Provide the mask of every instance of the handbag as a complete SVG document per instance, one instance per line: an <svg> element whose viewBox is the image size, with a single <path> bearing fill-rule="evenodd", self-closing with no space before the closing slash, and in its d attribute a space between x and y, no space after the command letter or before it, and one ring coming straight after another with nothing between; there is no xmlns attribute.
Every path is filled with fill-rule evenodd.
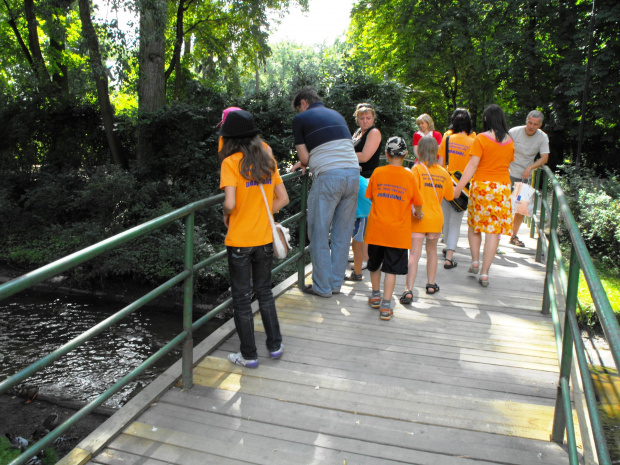
<svg viewBox="0 0 620 465"><path fill-rule="evenodd" d="M263 186L263 184L259 184L260 189L265 203L267 212L270 222L272 231L273 241L274 256L279 259L284 259L292 248L290 244L290 234L289 229L274 221L272 213L269 206Z"/></svg>
<svg viewBox="0 0 620 465"><path fill-rule="evenodd" d="M512 199L513 212L530 217L533 215L533 198L536 191L529 183L518 182L513 185L515 186L511 195Z"/></svg>
<svg viewBox="0 0 620 465"><path fill-rule="evenodd" d="M463 189L459 197L449 201L450 205L458 212L464 212L467 208L469 197L469 188L470 184L468 183ZM462 172L455 170L451 172L449 171L450 176L452 181L455 188L462 176ZM446 169L448 169L449 159L449 140L450 136L446 137L445 151Z"/></svg>

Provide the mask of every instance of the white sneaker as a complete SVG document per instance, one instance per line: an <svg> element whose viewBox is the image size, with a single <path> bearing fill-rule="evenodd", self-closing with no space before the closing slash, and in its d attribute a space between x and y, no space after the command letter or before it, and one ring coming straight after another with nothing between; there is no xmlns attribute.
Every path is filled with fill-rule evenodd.
<svg viewBox="0 0 620 465"><path fill-rule="evenodd" d="M232 353L228 355L228 359L231 363L249 368L258 368L258 359L252 360L248 360L244 359L241 353Z"/></svg>

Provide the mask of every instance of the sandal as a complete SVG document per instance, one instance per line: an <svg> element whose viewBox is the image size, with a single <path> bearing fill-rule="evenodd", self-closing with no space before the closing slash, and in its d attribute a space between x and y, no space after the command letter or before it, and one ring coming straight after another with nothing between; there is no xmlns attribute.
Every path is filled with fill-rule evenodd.
<svg viewBox="0 0 620 465"><path fill-rule="evenodd" d="M405 290L401 296L399 300L401 304L408 304L412 303L413 299L413 295L411 290Z"/></svg>
<svg viewBox="0 0 620 465"><path fill-rule="evenodd" d="M361 274L356 274L355 272L351 272L350 275L346 276L345 275L345 280L348 281L362 281L363 279L363 275Z"/></svg>
<svg viewBox="0 0 620 465"><path fill-rule="evenodd" d="M479 278L479 282L483 287L487 287L489 284L489 278L488 274L481 274ZM486 279L483 279L483 277L486 277Z"/></svg>
<svg viewBox="0 0 620 465"><path fill-rule="evenodd" d="M368 301L370 306L373 308L379 308L381 304L382 298L380 295L378 296L373 296L369 297Z"/></svg>
<svg viewBox="0 0 620 465"><path fill-rule="evenodd" d="M426 293L432 295L438 293L440 289L438 285L435 283L431 284L429 282L426 286ZM432 289L434 291L430 292L428 292Z"/></svg>
<svg viewBox="0 0 620 465"><path fill-rule="evenodd" d="M445 269L449 269L456 268L458 263L450 259L445 258L445 261L451 263L447 264L444 263L444 267Z"/></svg>
<svg viewBox="0 0 620 465"><path fill-rule="evenodd" d="M520 247L525 247L525 246L524 242L520 241L518 238L518 236L512 236L509 242L512 245Z"/></svg>
<svg viewBox="0 0 620 465"><path fill-rule="evenodd" d="M477 274L478 274L479 270L479 261L472 261L471 266L467 269L468 273Z"/></svg>

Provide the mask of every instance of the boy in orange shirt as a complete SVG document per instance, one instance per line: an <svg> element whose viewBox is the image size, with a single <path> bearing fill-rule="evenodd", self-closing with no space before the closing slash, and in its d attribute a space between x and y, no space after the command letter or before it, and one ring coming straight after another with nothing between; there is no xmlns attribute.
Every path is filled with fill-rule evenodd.
<svg viewBox="0 0 620 465"><path fill-rule="evenodd" d="M402 166L403 160L408 153L404 140L399 137L391 137L386 144L387 165L375 169L369 181L365 196L372 200L372 204L364 240L368 245L369 258L367 268L371 274L372 294L369 298L369 306L380 309L380 319L389 320L392 316L391 300L397 275L406 275L408 270L408 251L411 241L411 211L416 218L422 218L422 197L415 181L413 174ZM385 272L383 300L380 293L381 271Z"/></svg>

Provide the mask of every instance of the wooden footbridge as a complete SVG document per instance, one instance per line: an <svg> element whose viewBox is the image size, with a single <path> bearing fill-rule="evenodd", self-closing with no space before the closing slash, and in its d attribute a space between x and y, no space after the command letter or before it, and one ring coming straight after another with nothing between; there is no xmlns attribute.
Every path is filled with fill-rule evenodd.
<svg viewBox="0 0 620 465"><path fill-rule="evenodd" d="M310 266L304 270L307 176L296 173L283 176L284 181L299 179L296 188L301 190L299 211L282 223L299 221L298 250L274 268L275 272L296 263L299 272L273 288L286 352L280 360L269 359L259 316L255 321L260 367L251 370L230 364L225 357L239 346L232 319L194 347L192 332L229 305L230 299L193 321L193 280L198 271L225 257L225 250L196 263L193 249L195 212L221 204L223 195L201 200L131 229L0 286L1 300L175 221L185 220L183 270L160 286L21 371L0 382L0 393L11 389L177 285L184 284L183 331L128 374L8 464L22 465L173 349L183 345L183 357L76 447L59 464L270 464L524 464L591 464L612 465L575 313L580 269L585 277L617 368L620 364L620 329L562 192L551 171L544 166L537 211L524 249L511 246L503 239L491 270L489 287L481 288L475 275L468 274L469 256L464 225L455 258L458 268L443 270L440 253L437 282L442 290L434 295L425 294L425 258L421 259L412 305L402 306L397 299L404 289L404 277L396 281L393 319L383 322L367 302L370 289L367 271L363 281L345 285L341 293L326 299L301 293L298 284L310 281ZM560 220L565 224L571 247L569 262L561 255L557 229Z"/></svg>
<svg viewBox="0 0 620 465"><path fill-rule="evenodd" d="M431 296L424 293L425 266L422 258L413 304L404 306L396 301L394 317L389 321L380 321L378 311L368 306L369 283L367 271L363 282L343 286L342 293L329 299L305 295L286 282L274 290L286 352L280 360L269 360L259 315L255 319L260 368L251 370L230 364L225 356L239 347L232 319L195 349L194 387L184 390L177 386L181 367L172 368L83 442L61 463L134 464L152 463L197 464L379 464L386 463L445 464L493 463L510 464L568 464L566 449L550 441L559 372L558 357L551 318L540 313L545 266L534 262L535 241L529 240L525 249L501 245L506 253L495 258L489 288L481 288L475 276L467 274L467 238L460 238L457 269L438 271L439 294ZM404 289L404 279L395 286L398 294Z"/></svg>

